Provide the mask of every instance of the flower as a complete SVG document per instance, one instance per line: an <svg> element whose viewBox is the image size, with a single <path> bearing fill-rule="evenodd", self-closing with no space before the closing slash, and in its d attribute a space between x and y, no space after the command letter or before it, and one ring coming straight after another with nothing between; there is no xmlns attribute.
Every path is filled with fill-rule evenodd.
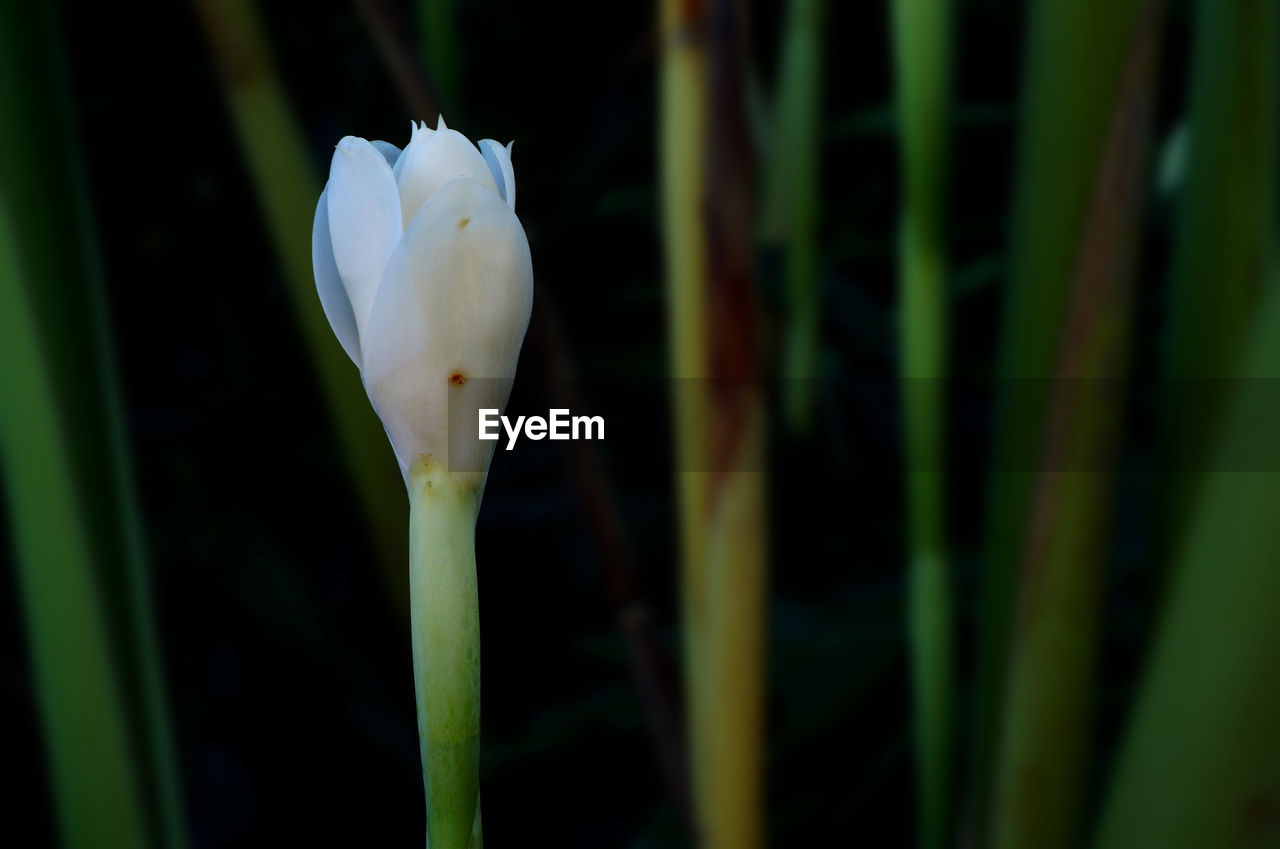
<svg viewBox="0 0 1280 849"><path fill-rule="evenodd" d="M437 130L413 123L410 142L403 152L390 143L349 136L339 141L332 159L329 179L317 205L313 229L312 258L318 293L325 313L341 345L359 369L366 391L386 430L407 484L410 468L421 456L448 457L450 466L466 470L487 470L493 444L455 439L450 457L448 439L449 404L465 395L467 408L505 406L532 306L532 266L526 234L514 212L515 186L510 149L486 138L476 146L440 119Z"/></svg>

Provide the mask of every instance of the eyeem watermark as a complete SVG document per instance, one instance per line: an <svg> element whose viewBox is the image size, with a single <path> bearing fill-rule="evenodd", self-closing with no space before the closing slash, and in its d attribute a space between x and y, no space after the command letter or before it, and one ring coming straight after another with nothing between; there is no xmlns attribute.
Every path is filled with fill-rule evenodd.
<svg viewBox="0 0 1280 849"><path fill-rule="evenodd" d="M550 409L547 418L539 416L518 416L514 423L496 408L480 408L478 412L478 439L485 441L495 441L500 439L499 425L506 432L507 438L506 450L511 451L518 440L522 430L525 437L535 441L547 438L554 440L604 439L604 420L602 416L571 416L569 409Z"/></svg>

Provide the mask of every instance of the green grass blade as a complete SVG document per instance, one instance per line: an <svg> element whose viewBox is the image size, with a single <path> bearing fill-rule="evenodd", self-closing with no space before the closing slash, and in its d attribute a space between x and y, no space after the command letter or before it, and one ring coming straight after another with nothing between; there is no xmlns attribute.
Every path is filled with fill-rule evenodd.
<svg viewBox="0 0 1280 849"><path fill-rule="evenodd" d="M408 549L403 529L408 520L408 510L398 472L382 428L364 394L357 370L342 350L322 310L315 288L311 259L312 218L320 191L306 148L277 75L254 4L248 0L196 0L213 56L221 71L227 100L270 238L274 244L293 303L294 312L343 451L388 586L403 600Z"/></svg>
<svg viewBox="0 0 1280 849"><path fill-rule="evenodd" d="M785 28L761 223L762 240L786 245L786 326L783 344L783 410L789 425L807 431L812 418L819 356L819 313L820 305L818 247L821 107L824 28L827 0L791 0Z"/></svg>
<svg viewBox="0 0 1280 849"><path fill-rule="evenodd" d="M904 189L899 248L901 375L906 448L910 573L908 634L912 651L918 808L918 845L925 849L940 849L947 844L951 779L951 733L953 692L951 605L945 531L943 432L944 377L946 370L946 251L943 231L947 156L951 22L951 0L896 0L892 10Z"/></svg>
<svg viewBox="0 0 1280 849"><path fill-rule="evenodd" d="M146 813L115 666L92 547L92 535L77 488L75 462L59 412L50 371L43 356L38 324L24 290L30 287L18 252L17 235L7 206L0 201L0 344L6 365L0 372L0 454L15 546L15 561L62 842L69 849L133 849L150 845Z"/></svg>
<svg viewBox="0 0 1280 849"><path fill-rule="evenodd" d="M1280 5L1272 0L1201 0L1196 21L1189 129L1188 165L1181 194L1173 263L1165 354L1166 395L1161 417L1163 455L1171 478L1164 491L1166 530L1181 528L1201 468L1212 445L1224 403L1223 378L1232 377L1255 310L1275 232L1280 113Z"/></svg>
<svg viewBox="0 0 1280 849"><path fill-rule="evenodd" d="M1280 595L1280 453L1276 450L1280 416L1280 288L1273 284L1258 318L1234 398L1228 405L1213 467L1203 475L1199 495L1188 512L1190 518L1160 626L1116 769L1095 845L1100 849L1158 846L1164 849L1240 849L1277 845L1277 801L1280 797L1280 623L1275 607Z"/></svg>
<svg viewBox="0 0 1280 849"><path fill-rule="evenodd" d="M112 654L134 759L152 831L169 847L186 845L180 783L168 713L142 535L101 280L91 232L85 186L53 4L4 4L0 9L0 113L6 125L23 129L0 135L0 190L9 207L15 243L21 246L27 300L67 455L90 563L101 600L108 649Z"/></svg>
<svg viewBox="0 0 1280 849"><path fill-rule="evenodd" d="M1107 558L1110 507L1114 482L1113 466L1124 406L1123 377L1128 359L1133 277L1146 184L1149 120L1153 109L1161 17L1159 0L1144 0L1141 25L1127 56L1125 73L1115 99L1074 270L1043 447L1021 559L991 808L991 844L999 849L1067 849L1076 845L1083 781L1088 766L1101 583Z"/></svg>
<svg viewBox="0 0 1280 849"><path fill-rule="evenodd" d="M986 533L986 552L979 613L980 628L973 714L970 803L977 844L984 845L994 747L1006 669L1015 579L1025 532L1037 458L1046 419L1049 377L1054 371L1070 278L1074 271L1089 201L1117 91L1137 23L1139 0L1037 0L1030 9L1011 230L1011 246L998 372L1000 378Z"/></svg>

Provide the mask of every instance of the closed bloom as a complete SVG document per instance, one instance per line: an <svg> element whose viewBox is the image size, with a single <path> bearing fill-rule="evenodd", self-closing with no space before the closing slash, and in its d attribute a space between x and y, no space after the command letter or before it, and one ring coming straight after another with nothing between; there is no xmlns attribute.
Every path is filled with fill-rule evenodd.
<svg viewBox="0 0 1280 849"><path fill-rule="evenodd" d="M327 184L315 211L312 254L316 282L323 309L343 348L359 368L366 391L387 432L406 482L412 465L426 455L448 459L452 467L475 470L486 468L493 443L455 441L455 452L480 452L481 456L448 456L448 393L466 393L468 408L504 406L532 306L532 266L527 238L514 212L515 188L510 149L486 138L476 146L441 120L436 130L414 123L409 143L403 151L388 143L347 136L337 144Z"/></svg>

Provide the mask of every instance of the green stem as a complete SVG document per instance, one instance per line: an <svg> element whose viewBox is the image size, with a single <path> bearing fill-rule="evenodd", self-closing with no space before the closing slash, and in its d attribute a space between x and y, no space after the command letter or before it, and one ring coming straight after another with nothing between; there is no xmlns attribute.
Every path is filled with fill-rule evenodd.
<svg viewBox="0 0 1280 849"><path fill-rule="evenodd" d="M820 123L822 94L823 31L826 0L791 0L784 40L762 223L762 239L787 244L786 274L787 320L783 352L783 410L790 425L802 431L808 429L812 416L819 352L818 220L819 206Z"/></svg>
<svg viewBox="0 0 1280 849"><path fill-rule="evenodd" d="M3 342L5 367L0 370L0 452L16 552L16 565L62 841L70 849L146 847L150 844L140 780L135 767L93 556L90 531L77 490L74 463L56 403L33 312L25 294L27 286L8 209L0 203L0 338Z"/></svg>
<svg viewBox="0 0 1280 849"><path fill-rule="evenodd" d="M429 456L418 459L410 470L410 586L413 654L420 743L426 801L428 842L432 849L468 849L478 825L479 712L480 708L480 632L474 546L475 526L481 495L473 475L454 475L438 460Z"/></svg>
<svg viewBox="0 0 1280 849"><path fill-rule="evenodd" d="M945 537L944 498L945 487L942 422L946 347L946 259L942 227L946 169L947 85L950 62L950 0L896 0L892 9L904 183L900 246L902 398L905 425L910 561L908 632L912 650L919 807L918 844L925 849L940 849L946 842L950 780L951 714L953 697L950 594Z"/></svg>

